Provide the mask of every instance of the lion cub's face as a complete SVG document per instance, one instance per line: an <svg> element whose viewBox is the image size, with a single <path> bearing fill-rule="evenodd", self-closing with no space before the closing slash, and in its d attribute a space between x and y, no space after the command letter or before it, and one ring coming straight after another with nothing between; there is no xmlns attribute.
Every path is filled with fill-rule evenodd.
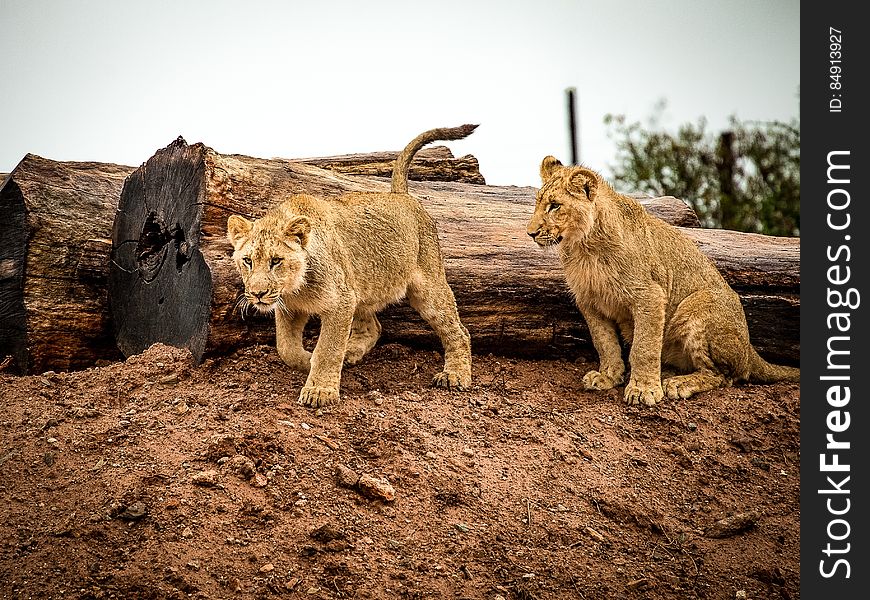
<svg viewBox="0 0 870 600"><path fill-rule="evenodd" d="M527 228L527 233L539 245L543 247L556 245L564 241L568 243L582 239L590 230L594 222L594 209L593 204L597 187L597 175L592 171L582 167L565 167L558 160L548 155L543 161L540 170L542 185L536 196L536 206Z"/></svg>
<svg viewBox="0 0 870 600"><path fill-rule="evenodd" d="M281 294L296 292L304 284L307 267L307 255L305 251L311 227L307 218L300 216L287 217L270 214L252 222L238 215L231 215L227 224L227 237L234 248L233 259L244 283L244 301L258 311L266 314L282 304Z"/></svg>

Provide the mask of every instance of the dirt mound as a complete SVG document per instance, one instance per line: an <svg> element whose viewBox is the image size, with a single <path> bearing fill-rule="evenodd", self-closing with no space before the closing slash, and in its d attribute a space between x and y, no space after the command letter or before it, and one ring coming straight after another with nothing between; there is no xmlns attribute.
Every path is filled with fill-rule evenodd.
<svg viewBox="0 0 870 600"><path fill-rule="evenodd" d="M187 352L159 345L124 362L79 372L20 377L0 375L0 598L269 598L670 599L799 598L799 465L800 396L798 384L729 387L652 408L626 407L619 392L580 392L581 375L594 365L578 362L475 357L473 389L462 394L433 389L428 384L441 363L441 355L394 345L376 347L360 365L345 370L340 405L316 411L295 404L304 377L284 367L273 348L258 346L194 367Z"/></svg>

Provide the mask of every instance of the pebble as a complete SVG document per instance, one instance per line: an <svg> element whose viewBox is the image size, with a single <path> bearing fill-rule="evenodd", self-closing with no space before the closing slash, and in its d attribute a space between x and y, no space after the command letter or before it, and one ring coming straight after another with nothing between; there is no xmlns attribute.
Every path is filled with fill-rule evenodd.
<svg viewBox="0 0 870 600"><path fill-rule="evenodd" d="M147 513L147 507L143 502L138 501L126 507L123 511L118 514L118 517L125 520L134 521L143 518Z"/></svg>
<svg viewBox="0 0 870 600"><path fill-rule="evenodd" d="M419 402L423 399L419 394L410 391L406 391L402 393L401 397L405 400L409 402Z"/></svg>
<svg viewBox="0 0 870 600"><path fill-rule="evenodd" d="M267 563L260 567L259 572L263 573L267 573L270 572L274 570L274 565L271 563Z"/></svg>
<svg viewBox="0 0 870 600"><path fill-rule="evenodd" d="M464 456L473 457L474 455L474 450L469 447L465 447L462 452Z"/></svg>
<svg viewBox="0 0 870 600"><path fill-rule="evenodd" d="M368 474L363 474L359 479L357 486L362 494L370 498L389 502L395 500L395 491L391 484L386 479L380 479Z"/></svg>
<svg viewBox="0 0 870 600"><path fill-rule="evenodd" d="M426 458L430 460L434 460L437 459L437 455L433 452L429 451L427 451L425 455Z"/></svg>
<svg viewBox="0 0 870 600"><path fill-rule="evenodd" d="M216 485L219 477L218 471L214 470L207 470L194 474L191 480L193 484L205 487L212 487Z"/></svg>
<svg viewBox="0 0 870 600"><path fill-rule="evenodd" d="M336 468L335 475L340 486L348 488L352 488L356 486L360 479L360 476L353 470L343 465L339 464Z"/></svg>

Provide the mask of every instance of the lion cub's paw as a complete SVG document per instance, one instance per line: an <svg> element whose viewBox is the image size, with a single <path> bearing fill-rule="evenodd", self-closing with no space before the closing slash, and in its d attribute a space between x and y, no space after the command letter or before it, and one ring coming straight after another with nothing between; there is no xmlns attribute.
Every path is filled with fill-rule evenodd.
<svg viewBox="0 0 870 600"><path fill-rule="evenodd" d="M307 374L310 370L310 366L311 352L305 351L301 351L299 352L289 353L281 355L281 359L286 365L295 370Z"/></svg>
<svg viewBox="0 0 870 600"><path fill-rule="evenodd" d="M664 397L664 391L660 385L641 386L634 382L630 382L626 387L624 397L626 401L629 405L635 405L642 404L648 406L653 406Z"/></svg>
<svg viewBox="0 0 870 600"><path fill-rule="evenodd" d="M470 387L470 376L462 376L456 373L447 371L440 372L433 378L432 385L435 387L445 388L449 390L464 391Z"/></svg>
<svg viewBox="0 0 870 600"><path fill-rule="evenodd" d="M361 348L351 349L349 348L345 354L344 363L349 366L355 365L359 363L362 359L367 351Z"/></svg>
<svg viewBox="0 0 870 600"><path fill-rule="evenodd" d="M304 406L308 406L314 408L330 405L338 402L339 398L339 394L338 389L333 388L310 386L306 386L301 389L298 403Z"/></svg>
<svg viewBox="0 0 870 600"><path fill-rule="evenodd" d="M663 386L666 397L670 399L686 399L698 392L702 390L693 376L675 376L663 380Z"/></svg>
<svg viewBox="0 0 870 600"><path fill-rule="evenodd" d="M582 381L586 390L608 390L622 383L622 375L617 376L603 372L592 370L585 374Z"/></svg>

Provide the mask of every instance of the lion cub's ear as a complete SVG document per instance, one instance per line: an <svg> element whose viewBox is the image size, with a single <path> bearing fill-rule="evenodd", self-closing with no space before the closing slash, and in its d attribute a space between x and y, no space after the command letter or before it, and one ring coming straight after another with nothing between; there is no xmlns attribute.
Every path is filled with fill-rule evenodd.
<svg viewBox="0 0 870 600"><path fill-rule="evenodd" d="M568 191L575 194L584 193L590 201L594 200L597 191L599 180L598 174L590 169L582 167L575 167L568 176L567 187Z"/></svg>
<svg viewBox="0 0 870 600"><path fill-rule="evenodd" d="M541 163L540 174L542 182L546 183L554 174L557 170L563 166L559 160L552 156L546 156Z"/></svg>
<svg viewBox="0 0 870 600"><path fill-rule="evenodd" d="M310 221L305 216L298 216L289 220L284 227L284 233L286 237L285 244L292 241L297 243L304 248L307 244L311 227Z"/></svg>
<svg viewBox="0 0 870 600"><path fill-rule="evenodd" d="M252 222L241 216L233 214L229 216L227 223L227 237L229 242L233 245L234 249L238 249L244 242L248 238L253 226Z"/></svg>

